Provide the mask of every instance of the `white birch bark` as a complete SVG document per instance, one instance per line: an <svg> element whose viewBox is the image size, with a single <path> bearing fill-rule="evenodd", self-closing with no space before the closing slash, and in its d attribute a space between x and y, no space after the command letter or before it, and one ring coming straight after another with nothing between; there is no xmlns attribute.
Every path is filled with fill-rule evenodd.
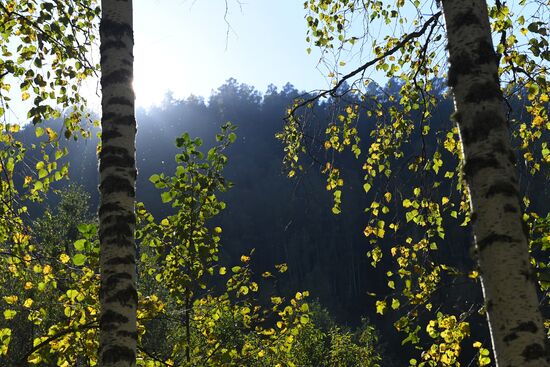
<svg viewBox="0 0 550 367"><path fill-rule="evenodd" d="M491 39L491 32L485 0L442 0L447 32L449 57L449 84L454 94L457 124L459 128L463 150L464 176L469 188L471 210L483 292L487 308L487 314L497 367L550 367L548 342L546 338L541 314L539 310L535 279L529 260L527 231L523 222L514 154L510 142L510 133L504 113L501 88L499 84L497 58Z"/></svg>
<svg viewBox="0 0 550 367"><path fill-rule="evenodd" d="M135 181L137 172L135 166L135 143L136 125L134 109L134 94L132 86L133 72L133 43L132 0L102 0L102 17L100 27L101 46L102 126L102 147L100 155L100 196L99 219L101 284L100 289L100 342L98 364L102 367L124 367L135 366L137 337L136 314L137 304L135 246L134 232L135 228Z"/></svg>

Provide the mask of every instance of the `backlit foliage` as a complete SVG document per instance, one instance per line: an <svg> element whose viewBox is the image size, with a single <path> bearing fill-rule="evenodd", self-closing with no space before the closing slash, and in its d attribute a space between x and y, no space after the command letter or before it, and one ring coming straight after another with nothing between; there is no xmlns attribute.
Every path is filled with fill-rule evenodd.
<svg viewBox="0 0 550 367"><path fill-rule="evenodd" d="M438 313L438 299L460 291L460 283L477 282L478 274L476 268L466 269L448 256L455 244L456 228L462 226L467 232L469 223L469 203L460 165L461 149L457 128L433 113L446 91L443 81L455 77L447 74L444 29L438 2L402 1L309 0L304 2L308 27L306 42L320 48L331 84L327 89L306 94L289 107L286 126L278 136L285 144L285 161L291 178L301 172L311 158L327 176L327 189L333 193L333 213L340 214L346 180L338 164L341 154L350 154L362 163L367 218L364 233L371 246L367 251L374 267L383 262L387 269L387 295L376 295L376 312L383 315L391 309L400 315L394 327L404 333L403 343L411 343L423 352L409 362L411 366L458 366L460 352L468 342L478 351L479 366L490 364L490 354L470 332L469 323L473 314L485 312L481 303L475 310L465 304ZM548 77L550 56L548 45L549 3L523 0L496 3L488 8L499 60L499 71L509 112L508 116L517 154L523 158L519 165L523 181L548 180L549 156L548 140L550 125L548 114L550 86ZM531 232L532 262L537 272L541 290L548 301L548 204L530 205L529 192L525 192L525 222ZM326 122L326 131L314 130L311 111L318 102L333 106L333 118ZM378 119L369 136L361 135L357 120L362 113ZM386 77L389 82L383 91L374 81ZM437 146L428 145L426 141L437 141Z"/></svg>

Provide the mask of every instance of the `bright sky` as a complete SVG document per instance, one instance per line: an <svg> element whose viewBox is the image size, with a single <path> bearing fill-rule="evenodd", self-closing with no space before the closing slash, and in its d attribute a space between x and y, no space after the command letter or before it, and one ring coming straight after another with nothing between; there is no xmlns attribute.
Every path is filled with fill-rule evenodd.
<svg viewBox="0 0 550 367"><path fill-rule="evenodd" d="M134 0L135 62L135 86L138 106L147 106L160 102L166 90L171 89L177 98L193 94L207 97L227 79L234 76L239 82L252 85L263 92L271 82L280 87L289 82L293 83L297 88L307 90L326 87L327 83L322 74L317 68L318 54L307 54L305 13L302 0L241 0L241 7L237 0L228 0L228 10L227 19L230 29L224 19L226 9L224 0Z"/></svg>
<svg viewBox="0 0 550 367"><path fill-rule="evenodd" d="M137 107L147 107L161 103L166 91L171 90L176 98L183 98L193 94L207 98L230 77L236 78L238 82L252 85L263 93L271 83L281 87L291 81L299 90L311 90L327 87L328 82L317 67L320 53L315 47L309 56L306 51L308 45L305 41L307 26L304 17L303 0L227 0L227 15L225 0L134 0L135 63L134 68L134 83ZM90 109L100 111L99 83L97 79L89 78L79 91L88 99ZM18 123L25 120L26 112L32 106L14 98L6 115L7 122ZM18 83L14 82L13 95L19 95ZM93 55L93 61L99 61L99 55Z"/></svg>
<svg viewBox="0 0 550 367"><path fill-rule="evenodd" d="M134 0L135 63L134 68L134 86L137 98L137 107L147 107L161 103L166 91L171 90L176 98L184 98L191 94L199 95L206 98L229 78L235 78L238 82L252 85L263 93L271 82L280 88L289 81L301 90L325 89L331 84L327 77L328 71L324 66L318 67L321 52L312 45L312 54L305 52L310 45L305 41L307 26L305 19L306 12L303 8L303 0ZM100 105L98 80L87 80L80 92L89 99L89 108L99 111ZM23 121L29 107L15 100L7 118L13 121ZM355 59L361 54L356 54L345 60L349 63L344 67L339 67L340 72L348 72L350 67L358 65ZM99 55L94 55L93 59L99 61ZM382 36L389 30L384 30L378 36ZM360 23L361 33L364 26Z"/></svg>

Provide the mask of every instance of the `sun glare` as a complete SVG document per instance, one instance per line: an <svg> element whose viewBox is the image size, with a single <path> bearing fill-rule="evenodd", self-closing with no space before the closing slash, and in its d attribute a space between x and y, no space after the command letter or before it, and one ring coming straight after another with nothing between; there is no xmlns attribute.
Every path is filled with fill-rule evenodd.
<svg viewBox="0 0 550 367"><path fill-rule="evenodd" d="M134 73L134 80L133 85L136 96L136 106L143 107L149 107L160 104L168 87L165 83L165 80L157 73L152 72L146 68L142 68L136 67Z"/></svg>

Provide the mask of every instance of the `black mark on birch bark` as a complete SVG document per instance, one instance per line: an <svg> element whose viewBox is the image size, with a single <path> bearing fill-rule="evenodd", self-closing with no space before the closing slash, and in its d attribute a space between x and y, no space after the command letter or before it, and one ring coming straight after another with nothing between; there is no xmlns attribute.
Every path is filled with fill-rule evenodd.
<svg viewBox="0 0 550 367"><path fill-rule="evenodd" d="M491 197L495 195L500 195L517 197L518 196L518 192L517 188L513 184L506 182L499 182L489 187L485 196L487 198Z"/></svg>
<svg viewBox="0 0 550 367"><path fill-rule="evenodd" d="M502 99L502 92L498 84L493 81L482 82L473 84L464 98L465 102L470 103L478 103L495 99L500 100Z"/></svg>
<svg viewBox="0 0 550 367"><path fill-rule="evenodd" d="M479 170L489 168L499 168L500 166L499 162L497 161L495 157L476 157L472 158L466 159L463 169L464 173L467 177L473 177Z"/></svg>
<svg viewBox="0 0 550 367"><path fill-rule="evenodd" d="M109 176L102 181L100 185L100 189L101 193L106 194L110 194L116 192L123 192L127 193L131 197L135 197L135 187L131 184L129 180L123 177L113 176Z"/></svg>
<svg viewBox="0 0 550 367"><path fill-rule="evenodd" d="M117 362L124 361L130 363L134 365L136 357L134 351L130 348L123 346L114 346L102 351L102 362L105 364L116 364Z"/></svg>
<svg viewBox="0 0 550 367"><path fill-rule="evenodd" d="M477 242L477 245L480 251L484 251L483 250L497 242L518 242L518 240L513 238L513 237L506 235L493 233L482 239Z"/></svg>
<svg viewBox="0 0 550 367"><path fill-rule="evenodd" d="M112 330L116 329L116 325L121 324L128 322L128 318L123 315L113 311L114 310L108 310L101 315L99 322L101 329L108 330Z"/></svg>

